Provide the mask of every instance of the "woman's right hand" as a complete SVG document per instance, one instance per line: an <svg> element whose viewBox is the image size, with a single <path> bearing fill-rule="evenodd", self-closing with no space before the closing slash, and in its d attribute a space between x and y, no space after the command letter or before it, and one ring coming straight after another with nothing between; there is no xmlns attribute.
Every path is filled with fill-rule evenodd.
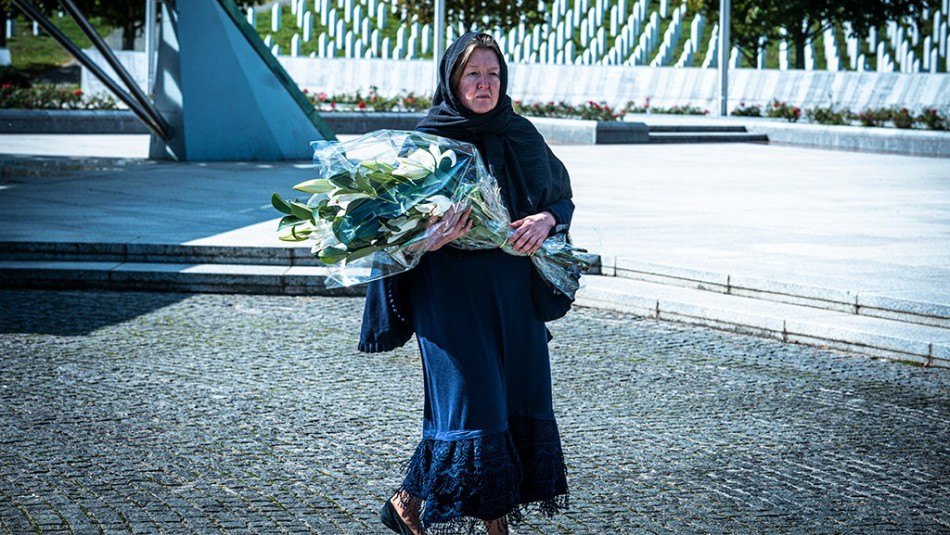
<svg viewBox="0 0 950 535"><path fill-rule="evenodd" d="M464 211L452 206L442 217L437 220L432 220L429 225L430 235L426 242L426 251L435 251L447 244L467 234L473 226L473 222L469 217L471 213L471 207Z"/></svg>

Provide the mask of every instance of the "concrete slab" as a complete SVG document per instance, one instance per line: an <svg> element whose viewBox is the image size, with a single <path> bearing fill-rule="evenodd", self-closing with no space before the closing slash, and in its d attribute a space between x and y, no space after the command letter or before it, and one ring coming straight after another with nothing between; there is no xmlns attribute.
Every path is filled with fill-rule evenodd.
<svg viewBox="0 0 950 535"><path fill-rule="evenodd" d="M149 136L140 134L109 134L87 135L51 134L0 134L0 154L17 155L43 155L61 157L72 157L85 158L93 156L107 158L148 158Z"/></svg>
<svg viewBox="0 0 950 535"><path fill-rule="evenodd" d="M571 172L576 210L572 230L575 244L604 256L606 273L622 274L625 262L666 267L668 272L722 286L722 275L748 286L776 280L787 287L824 288L829 296L849 302L851 295L865 295L879 303L912 300L938 311L950 306L950 166L947 159L868 154L752 144L675 146L627 145L558 145L551 147ZM277 212L268 205L272 192L304 198L290 187L312 177L308 162L268 163L177 163L140 161L121 170L73 170L65 176L17 176L6 179L0 192L0 241L69 242L287 248L288 244L276 240ZM91 159L111 152L99 136L0 136L0 154L17 150L50 154L60 146ZM136 154L135 140L127 139L118 155L126 158ZM636 301L634 308L656 311L656 299ZM299 244L292 255L306 255L307 244Z"/></svg>
<svg viewBox="0 0 950 535"><path fill-rule="evenodd" d="M614 277L588 276L577 296L576 305L621 311L656 318L706 326L786 340L830 346L894 358L907 358L924 363L950 366L950 361L934 355L933 346L947 343L950 331L945 328L910 324L903 322L757 299Z"/></svg>

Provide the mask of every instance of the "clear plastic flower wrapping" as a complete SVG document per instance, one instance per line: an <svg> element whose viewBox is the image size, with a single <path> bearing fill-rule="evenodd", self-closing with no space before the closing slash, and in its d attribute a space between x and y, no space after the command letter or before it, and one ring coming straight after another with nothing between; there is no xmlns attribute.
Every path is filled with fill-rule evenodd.
<svg viewBox="0 0 950 535"><path fill-rule="evenodd" d="M298 184L294 189L314 193L305 206L292 206L294 212L282 221L281 228L290 230L281 237L293 241L309 238L314 241L312 251L328 268L327 287L349 286L396 274L415 267L423 254L444 237L464 211L471 207L472 230L447 245L463 249L500 248L508 253L518 255L507 242L513 233L510 216L502 200L498 183L488 172L473 145L425 133L391 130L379 130L345 142L312 142L317 179ZM574 247L564 233L547 238L531 258L542 277L559 291L573 298L581 272L591 265L596 257Z"/></svg>

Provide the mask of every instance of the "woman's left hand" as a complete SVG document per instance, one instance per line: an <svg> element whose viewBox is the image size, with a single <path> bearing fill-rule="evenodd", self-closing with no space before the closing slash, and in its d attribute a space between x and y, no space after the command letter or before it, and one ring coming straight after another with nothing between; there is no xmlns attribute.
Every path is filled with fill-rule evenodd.
<svg viewBox="0 0 950 535"><path fill-rule="evenodd" d="M556 225L556 221L553 215L549 212L542 212L524 218L511 223L511 228L516 229L510 240L511 246L520 254L531 254L538 250L543 242L550 234L551 229Z"/></svg>

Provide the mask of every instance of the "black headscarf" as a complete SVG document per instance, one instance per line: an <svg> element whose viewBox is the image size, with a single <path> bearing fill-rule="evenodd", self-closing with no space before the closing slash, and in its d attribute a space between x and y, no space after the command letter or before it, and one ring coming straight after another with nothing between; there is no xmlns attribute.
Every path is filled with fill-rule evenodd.
<svg viewBox="0 0 950 535"><path fill-rule="evenodd" d="M438 83L433 100L433 106L417 126L417 130L473 144L478 148L489 170L499 182L503 199L513 220L538 213L557 202L571 197L570 179L566 169L551 151L538 131L528 120L514 112L510 98L507 94L508 71L505 59L499 56L500 72L500 88L496 107L485 114L475 113L465 106L450 85L452 71L463 66L458 64L465 49L478 34L470 31L457 39L446 51L440 62ZM558 221L559 226L568 225L570 221Z"/></svg>

